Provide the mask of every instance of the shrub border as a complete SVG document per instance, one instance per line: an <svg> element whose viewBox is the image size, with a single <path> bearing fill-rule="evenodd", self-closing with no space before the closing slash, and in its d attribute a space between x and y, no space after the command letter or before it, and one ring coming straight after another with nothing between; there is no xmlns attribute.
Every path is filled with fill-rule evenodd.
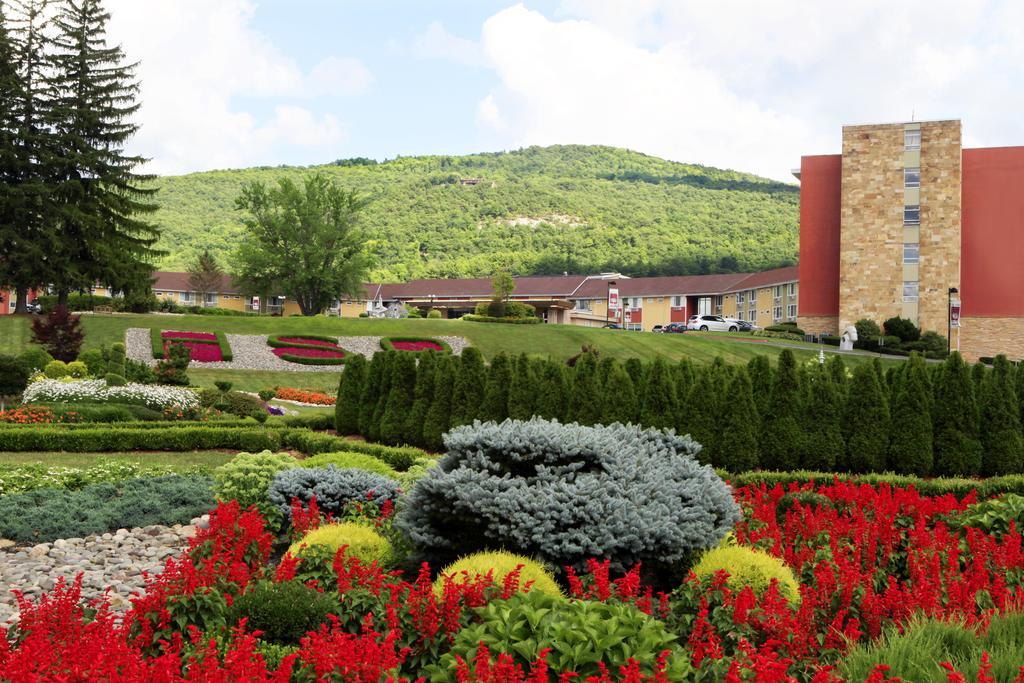
<svg viewBox="0 0 1024 683"><path fill-rule="evenodd" d="M440 339L430 337L408 336L393 336L389 337L382 337L380 341L381 348L387 351L399 350L394 348L393 342L427 342L436 344L441 347L440 353L452 353L452 349L448 343ZM423 349L425 350L412 352L408 351L402 351L408 353L421 354L430 351L437 351L432 349Z"/></svg>
<svg viewBox="0 0 1024 683"><path fill-rule="evenodd" d="M485 316L473 314L466 314L459 319L472 322L491 323L518 324L537 324L543 321L539 318L535 317L517 318L498 318L490 316Z"/></svg>
<svg viewBox="0 0 1024 683"><path fill-rule="evenodd" d="M322 366L341 365L348 361L348 354L339 358L319 357L310 357L298 356L291 354L283 354L278 357L286 361L306 365L315 365ZM348 353L339 347L338 350L343 353ZM296 347L293 348L311 348L309 347ZM317 347L322 349L323 347Z"/></svg>
<svg viewBox="0 0 1024 683"><path fill-rule="evenodd" d="M282 342L281 338L298 337L315 340L330 342L339 348L338 343L338 337L332 337L323 335L309 334L296 334L279 334L269 335L267 339L267 344L272 347L277 348L313 348L322 349L324 345Z"/></svg>
<svg viewBox="0 0 1024 683"><path fill-rule="evenodd" d="M219 346L220 351L222 358L222 362L231 362L233 359L233 352L228 341L225 333L221 331L215 331L211 333L217 338L214 340L209 340L189 338L163 337L163 332L175 332L172 330L163 330L160 328L150 328L150 336L151 350L152 354L155 359L164 359L164 341L186 341L194 343L207 344L215 344Z"/></svg>
<svg viewBox="0 0 1024 683"><path fill-rule="evenodd" d="M718 474L735 488L763 484L770 488L779 485L786 487L792 484L830 484L835 481L851 482L875 486L886 484L895 487L914 487L921 495L932 496L951 494L961 498L975 490L979 498L989 498L1008 493L1024 494L1024 475L1007 475L978 479L949 477L923 478L910 475L902 475L891 473L851 474L808 471L804 470L788 471L755 471L733 474L717 469Z"/></svg>

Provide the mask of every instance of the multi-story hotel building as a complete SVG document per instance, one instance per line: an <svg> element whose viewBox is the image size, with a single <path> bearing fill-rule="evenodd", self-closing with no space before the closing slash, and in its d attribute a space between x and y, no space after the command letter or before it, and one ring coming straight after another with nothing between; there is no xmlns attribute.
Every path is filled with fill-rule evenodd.
<svg viewBox="0 0 1024 683"><path fill-rule="evenodd" d="M950 299L960 302L960 328L952 330L951 343L970 359L1002 353L1024 359L1024 147L962 149L960 121L932 121L843 127L841 154L803 157L797 175L801 180L799 324L805 331L836 334L863 317L880 323L896 315L912 319L923 329L947 335Z"/></svg>

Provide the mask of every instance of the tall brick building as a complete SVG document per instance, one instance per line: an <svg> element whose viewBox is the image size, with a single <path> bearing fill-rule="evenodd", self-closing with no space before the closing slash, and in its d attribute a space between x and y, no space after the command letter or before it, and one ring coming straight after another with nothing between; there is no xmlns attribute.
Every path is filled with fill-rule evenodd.
<svg viewBox="0 0 1024 683"><path fill-rule="evenodd" d="M962 149L960 121L937 121L843 127L841 155L803 156L798 176L801 181L799 323L805 331L835 334L863 317L880 323L894 315L913 319L922 329L947 334L949 289L956 288L961 302L961 328L953 331L952 341L970 359L1002 353L1024 359L1024 147Z"/></svg>

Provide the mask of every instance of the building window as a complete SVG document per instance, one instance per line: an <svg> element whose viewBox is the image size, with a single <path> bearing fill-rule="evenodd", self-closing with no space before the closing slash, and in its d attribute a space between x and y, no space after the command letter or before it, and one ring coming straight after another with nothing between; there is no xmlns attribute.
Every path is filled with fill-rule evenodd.
<svg viewBox="0 0 1024 683"><path fill-rule="evenodd" d="M777 300L781 298L782 296L782 289L783 289L781 285L779 285L774 287L774 298Z"/></svg>
<svg viewBox="0 0 1024 683"><path fill-rule="evenodd" d="M920 205L907 205L904 209L904 225L920 225Z"/></svg>
<svg viewBox="0 0 1024 683"><path fill-rule="evenodd" d="M632 298L627 298L627 304L630 308L637 309L642 309L643 303L643 297L634 297Z"/></svg>
<svg viewBox="0 0 1024 683"><path fill-rule="evenodd" d="M716 314L720 315L722 314L724 297L720 295L714 297L714 301L715 311Z"/></svg>
<svg viewBox="0 0 1024 683"><path fill-rule="evenodd" d="M920 249L919 243L904 243L903 248L903 264L918 264L920 255L919 253Z"/></svg>
<svg viewBox="0 0 1024 683"><path fill-rule="evenodd" d="M920 188L920 170L919 166L914 168L904 168L904 186L907 188Z"/></svg>
<svg viewBox="0 0 1024 683"><path fill-rule="evenodd" d="M736 296L736 300L738 304L746 303L745 302L745 293L743 292L737 292Z"/></svg>
<svg viewBox="0 0 1024 683"><path fill-rule="evenodd" d="M747 320L752 323L756 323L757 317L757 312L755 308L751 308L748 312L748 316Z"/></svg>
<svg viewBox="0 0 1024 683"><path fill-rule="evenodd" d="M795 320L797 316L797 304L789 304L787 308L787 318L791 320Z"/></svg>
<svg viewBox="0 0 1024 683"><path fill-rule="evenodd" d="M921 132L919 128L915 130L905 130L904 134L905 150L911 151L914 150L920 150L921 144Z"/></svg>
<svg viewBox="0 0 1024 683"><path fill-rule="evenodd" d="M753 289L748 292L748 299L749 303L753 305L756 304L757 298L757 290Z"/></svg>
<svg viewBox="0 0 1024 683"><path fill-rule="evenodd" d="M632 331L642 331L643 329L642 324L638 323L628 323L626 326L627 330Z"/></svg>
<svg viewBox="0 0 1024 683"><path fill-rule="evenodd" d="M218 293L205 293L204 304L206 306L217 306L218 302Z"/></svg>
<svg viewBox="0 0 1024 683"><path fill-rule="evenodd" d="M793 297L796 293L796 283L791 283L787 285L788 291L788 295Z"/></svg>
<svg viewBox="0 0 1024 683"><path fill-rule="evenodd" d="M903 302L917 302L919 297L919 281L905 281L903 284Z"/></svg>
<svg viewBox="0 0 1024 683"><path fill-rule="evenodd" d="M699 297L697 301L697 308L696 315L706 315L711 313L711 297Z"/></svg>
<svg viewBox="0 0 1024 683"><path fill-rule="evenodd" d="M590 300L574 300L574 309L578 311L591 311L591 305Z"/></svg>
<svg viewBox="0 0 1024 683"><path fill-rule="evenodd" d="M182 304L189 305L194 305L196 300L195 293L193 292L179 292L179 299Z"/></svg>
<svg viewBox="0 0 1024 683"><path fill-rule="evenodd" d="M683 296L673 296L671 299L671 306L675 308L682 308L684 304L683 303Z"/></svg>
<svg viewBox="0 0 1024 683"><path fill-rule="evenodd" d="M773 321L777 322L782 320L782 313L783 309L782 306L775 306L773 309Z"/></svg>

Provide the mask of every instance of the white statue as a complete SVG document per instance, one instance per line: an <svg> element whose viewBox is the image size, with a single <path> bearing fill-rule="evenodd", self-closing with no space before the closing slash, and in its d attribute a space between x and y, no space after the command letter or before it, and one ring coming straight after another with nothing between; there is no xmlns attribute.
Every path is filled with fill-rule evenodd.
<svg viewBox="0 0 1024 683"><path fill-rule="evenodd" d="M853 325L849 325L845 330L841 338L840 345L840 351L853 351L853 344L858 338L856 327Z"/></svg>

